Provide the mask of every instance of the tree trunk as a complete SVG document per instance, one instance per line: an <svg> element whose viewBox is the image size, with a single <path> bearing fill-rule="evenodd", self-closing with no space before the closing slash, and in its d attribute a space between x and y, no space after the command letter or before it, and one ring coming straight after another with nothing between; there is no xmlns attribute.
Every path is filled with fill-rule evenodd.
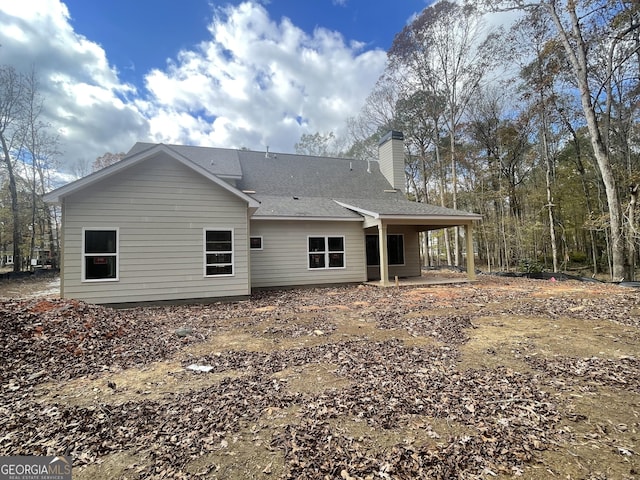
<svg viewBox="0 0 640 480"><path fill-rule="evenodd" d="M21 238L17 188L15 176L8 146L3 135L0 135L0 141L2 145L3 155L8 174L9 184L9 189L11 200L11 210L13 222L13 272L20 272L22 260L21 261L20 248Z"/></svg>
<svg viewBox="0 0 640 480"><path fill-rule="evenodd" d="M51 268L57 268L58 244L57 239L57 220L55 217L56 211L54 206L50 207L45 204L42 205L45 227L42 232L43 238L43 243L48 243L49 249L48 259L50 262ZM50 170L46 170L43 168L38 168L38 174L39 176L41 189L40 194L44 196L48 187L51 183L50 178ZM54 228L55 228L56 234L54 238Z"/></svg>
<svg viewBox="0 0 640 480"><path fill-rule="evenodd" d="M553 272L558 272L558 254L554 221L553 206L554 208L551 187L551 180L550 163L549 160L547 164L546 179L547 202L549 223L549 230L552 252L552 256Z"/></svg>
<svg viewBox="0 0 640 480"><path fill-rule="evenodd" d="M596 159L602 178L605 190L609 212L609 220L611 231L611 241L612 267L611 278L614 280L622 280L624 277L624 246L621 217L621 210L617 192L616 183L608 152L601 140L594 132L598 131L597 121L595 113L592 109L587 117L588 126L592 145ZM591 102L588 92L585 96L581 94L583 106L585 109Z"/></svg>
<svg viewBox="0 0 640 480"><path fill-rule="evenodd" d="M457 175L456 160L455 156L456 152L455 143L455 118L452 114L450 133L451 168L452 174L452 208L457 210ZM453 261L455 266L459 266L459 259L460 255L459 248L459 229L456 225L454 228L454 257Z"/></svg>
<svg viewBox="0 0 640 480"><path fill-rule="evenodd" d="M582 160L581 147L579 138L571 123L567 118L563 116L563 119L565 126L571 134L575 150L574 162L580 176L583 192L585 196L585 200L587 211L590 215L593 210L591 202L591 196L588 187L588 182L585 169ZM598 259L597 246L595 238L595 234L593 228L589 228L589 233L591 252L591 258L593 265L593 278L598 274Z"/></svg>
<svg viewBox="0 0 640 480"><path fill-rule="evenodd" d="M423 191L422 202L427 203L429 202L428 193L427 170L426 165L426 157L427 153L422 149L420 153L420 163L422 179L422 187ZM431 266L431 257L429 247L429 232L425 231L422 236L423 242L423 249L424 253L423 258L423 266Z"/></svg>
<svg viewBox="0 0 640 480"><path fill-rule="evenodd" d="M637 232L635 222L635 210L640 187L640 184L634 184L629 187L630 198L629 203L629 212L628 216L629 220L628 233L628 257L630 265L630 280L635 280L636 240Z"/></svg>
<svg viewBox="0 0 640 480"><path fill-rule="evenodd" d="M552 182L552 160L549 152L548 137L547 118L544 109L544 99L541 103L542 119L541 131L543 155L546 167L546 173L545 177L546 183L546 189L549 225L549 231L552 253L552 257L553 273L558 272L558 255L555 228L555 222L553 210Z"/></svg>
<svg viewBox="0 0 640 480"><path fill-rule="evenodd" d="M579 19L577 15L575 3L569 2L567 8L572 24L571 31L572 40L564 28L557 12L555 2L545 4L556 26L568 58L572 65L580 94L582 109L586 119L591 143L598 167L604 184L609 214L609 221L611 233L611 280L620 280L624 278L624 244L621 217L621 210L608 148L605 144L593 103L589 86L588 75L587 47L582 35ZM575 43L575 49L572 45L571 40Z"/></svg>
<svg viewBox="0 0 640 480"><path fill-rule="evenodd" d="M30 264L29 269L32 269L35 252L35 247L37 231L36 227L37 219L37 205L36 184L36 180L35 159L32 155L32 182L31 189L32 187L31 203L32 201L31 210L31 230L30 247L29 258Z"/></svg>
<svg viewBox="0 0 640 480"><path fill-rule="evenodd" d="M445 190L445 172L442 163L438 146L437 142L435 148L436 161L440 171L440 177L439 181L440 185L440 202L442 207L446 207L444 194ZM452 264L451 251L449 241L448 229L444 229L444 241L446 250L447 262L448 266Z"/></svg>
<svg viewBox="0 0 640 480"><path fill-rule="evenodd" d="M510 259L511 253L509 247L510 242L508 242L506 228L507 230L506 222L506 218L509 213L505 213L505 209L503 205L501 208L501 223L500 221L501 229L501 240L503 244L504 250L504 261L502 269L505 271L509 271L510 267Z"/></svg>

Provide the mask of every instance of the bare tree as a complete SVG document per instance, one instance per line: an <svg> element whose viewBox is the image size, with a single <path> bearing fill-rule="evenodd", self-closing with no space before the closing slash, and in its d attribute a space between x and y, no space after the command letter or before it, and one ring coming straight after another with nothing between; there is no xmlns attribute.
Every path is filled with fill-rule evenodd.
<svg viewBox="0 0 640 480"><path fill-rule="evenodd" d="M350 157L374 160L378 159L378 142L382 136L391 130L400 128L396 125L396 108L403 79L395 75L394 71L387 70L378 80L372 91L367 98L364 105L358 115L347 120L348 134L352 146L346 154Z"/></svg>
<svg viewBox="0 0 640 480"><path fill-rule="evenodd" d="M311 134L302 134L300 140L295 145L295 150L297 154L315 156L325 156L340 157L342 153L335 149L335 136L333 132L325 134L318 132Z"/></svg>
<svg viewBox="0 0 640 480"><path fill-rule="evenodd" d="M442 117L449 136L449 153L452 208L458 208L457 199L458 180L457 175L458 154L456 145L458 128L470 102L476 93L492 64L491 60L496 56L497 34L487 31L480 12L470 4L460 4L447 0L443 0L422 11L420 15L397 35L389 52L392 66L406 73L414 84L413 88L424 92L428 95L436 95L445 99ZM459 251L458 230L456 227L454 243L454 264L459 265Z"/></svg>
<svg viewBox="0 0 640 480"><path fill-rule="evenodd" d="M522 38L521 45L526 44L528 49L533 51L534 56L533 60L522 68L521 75L524 85L524 96L529 102L532 118L537 119L538 143L538 150L545 170L546 204L549 226L549 237L551 245L551 252L553 272L558 272L558 251L556 234L553 192L555 185L555 159L557 151L556 144L552 130L555 102L554 79L559 69L558 58L554 49L550 47L547 25L545 19L532 15L527 21L518 23L518 32Z"/></svg>
<svg viewBox="0 0 640 480"><path fill-rule="evenodd" d="M614 171L609 141L609 103L612 99L611 82L615 71L638 54L637 42L634 36L640 27L637 2L621 2L613 5L607 0L499 0L484 3L494 10L519 10L531 15L547 15L554 29L555 37L562 47L568 67L579 93L579 98L589 135L592 149L598 166L606 194L611 234L612 279L625 278L625 247L621 208ZM595 57L590 54L598 43L608 54ZM601 105L605 105L605 113L597 111ZM627 48L629 44L636 47Z"/></svg>
<svg viewBox="0 0 640 480"><path fill-rule="evenodd" d="M55 247L51 238L53 227L48 209L42 204L41 197L49 187L49 173L53 166L53 159L56 154L57 139L49 134L49 125L41 120L43 100L39 94L37 76L34 68L27 74L18 73L12 66L0 66L0 143L2 147L2 161L7 173L7 180L11 206L14 271L18 272L22 269L24 261L23 240L25 224L29 225L28 257L35 258L36 241L39 237L41 251L45 251L46 233L50 235L50 247ZM29 214L21 214L21 207L29 207ZM22 192L27 192L24 199L19 198Z"/></svg>
<svg viewBox="0 0 640 480"><path fill-rule="evenodd" d="M32 68L30 72L23 77L24 83L24 119L22 146L18 156L26 171L24 177L28 179L31 196L30 237L29 256L32 261L37 260L36 247L36 241L39 237L39 249L41 255L45 250L45 243L49 244L51 257L56 257L55 246L52 236L54 228L48 206L43 203L41 197L50 189L48 172L55 168L54 159L57 154L57 137L49 134L50 125L41 120L44 101L40 94L36 71ZM49 237L47 242L47 233Z"/></svg>
<svg viewBox="0 0 640 480"><path fill-rule="evenodd" d="M92 167L92 171L96 171L100 170L117 162L123 159L127 155L123 152L117 153L106 152L106 153L99 157L93 162Z"/></svg>
<svg viewBox="0 0 640 480"><path fill-rule="evenodd" d="M20 272L22 263L20 250L21 238L21 225L19 211L18 196L16 176L14 165L13 151L20 146L19 143L22 137L22 122L24 95L24 85L22 76L17 73L13 67L7 66L0 66L0 143L2 147L2 160L7 173L11 204L11 213L13 224L13 233L12 237L13 247L13 272Z"/></svg>
<svg viewBox="0 0 640 480"><path fill-rule="evenodd" d="M72 162L69 167L71 174L77 179L84 177L92 172L92 163L90 159L84 158L78 158Z"/></svg>

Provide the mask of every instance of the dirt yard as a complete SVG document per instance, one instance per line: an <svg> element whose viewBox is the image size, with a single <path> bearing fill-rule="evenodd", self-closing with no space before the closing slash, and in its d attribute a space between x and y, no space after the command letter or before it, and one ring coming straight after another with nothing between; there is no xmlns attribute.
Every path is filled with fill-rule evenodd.
<svg viewBox="0 0 640 480"><path fill-rule="evenodd" d="M51 292L56 282L0 284L0 419L0 455L72 455L74 479L202 478L215 479L470 479L474 478L575 479L640 479L640 290L593 283L544 281L482 276L476 283L445 286L388 288L365 286L261 292L248 301L208 305L151 307L117 310L58 299Z"/></svg>

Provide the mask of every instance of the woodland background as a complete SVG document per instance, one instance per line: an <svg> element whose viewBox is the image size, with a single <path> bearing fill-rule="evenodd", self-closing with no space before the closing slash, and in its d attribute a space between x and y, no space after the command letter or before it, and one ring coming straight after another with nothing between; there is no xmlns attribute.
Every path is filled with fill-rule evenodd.
<svg viewBox="0 0 640 480"><path fill-rule="evenodd" d="M640 180L640 144L638 114L640 95L640 4L633 0L510 0L457 3L444 0L429 6L397 35L388 53L388 65L359 114L346 120L350 136L339 139L330 131L302 135L295 148L301 154L377 159L377 141L390 129L404 132L406 148L406 179L410 199L483 214L483 220L476 229L476 253L479 264L490 270L563 271L580 270L615 280L635 280L639 256L636 205ZM59 211L41 201L42 194L59 185L56 160L59 155L54 127L41 121L43 99L39 93L36 64L30 72L18 72L10 65L0 65L0 138L2 167L0 171L0 262L16 271L43 266L57 267ZM425 251L425 265L459 265L464 261L457 229L430 233ZM490 25L486 16L497 10L517 11L519 20L508 30ZM120 160L124 154L108 152L93 162L92 171Z"/></svg>

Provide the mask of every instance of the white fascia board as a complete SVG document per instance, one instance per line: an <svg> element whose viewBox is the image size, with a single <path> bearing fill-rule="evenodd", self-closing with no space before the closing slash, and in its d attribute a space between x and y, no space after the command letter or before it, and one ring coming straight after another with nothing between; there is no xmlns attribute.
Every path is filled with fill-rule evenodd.
<svg viewBox="0 0 640 480"><path fill-rule="evenodd" d="M390 214L386 215L380 215L376 218L383 220L417 220L440 221L467 221L482 220L482 216L478 214L474 214L468 213L469 214L455 215L394 215Z"/></svg>
<svg viewBox="0 0 640 480"><path fill-rule="evenodd" d="M251 219L253 221L259 221L263 220L268 221L321 221L344 222L360 222L364 221L364 218L356 218L334 217L325 217L307 216L309 217L301 216L252 216Z"/></svg>

